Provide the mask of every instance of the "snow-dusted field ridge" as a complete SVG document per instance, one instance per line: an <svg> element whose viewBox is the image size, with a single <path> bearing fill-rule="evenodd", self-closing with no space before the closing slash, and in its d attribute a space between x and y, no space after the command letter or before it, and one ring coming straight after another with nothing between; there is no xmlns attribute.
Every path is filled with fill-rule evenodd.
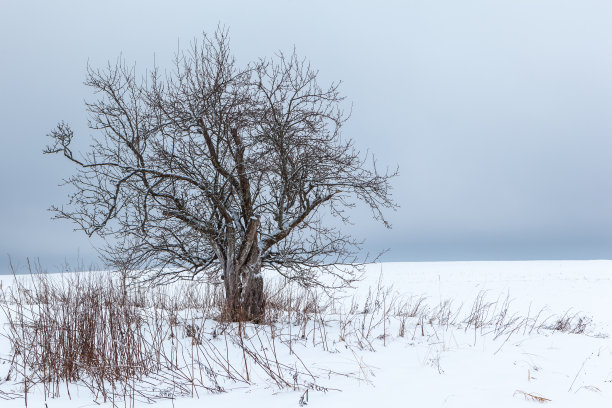
<svg viewBox="0 0 612 408"><path fill-rule="evenodd" d="M246 358L246 370L251 370L248 384L229 381L222 382L224 393L201 392L194 397L171 390L160 390L160 396L175 398L159 399L153 407L236 407L289 407L307 404L314 407L373 407L382 406L459 407L517 407L541 404L552 407L610 407L612 401L612 261L528 261L509 262L384 263L368 266L363 279L354 291L346 291L343 298L319 313L318 320L298 322L289 317L290 324L281 319L274 323L278 361L297 367L295 381L303 387L283 387L259 374L255 365L217 334L214 321L202 320L202 336L216 349L227 353L239 372ZM81 385L71 385L69 398L65 391L56 399L45 398L39 386L28 394L28 407L64 407L113 406ZM4 336L0 340L0 392L19 393L24 389L14 375L6 381L9 370L10 342ZM24 398L0 400L1 408L24 407ZM0 334L8 333L7 318L1 314ZM2 277L3 291L13 284L12 277ZM256 343L271 354L269 343ZM244 335L264 334L248 329ZM148 406L136 399L135 406ZM307 379L306 371L312 373L312 381Z"/></svg>

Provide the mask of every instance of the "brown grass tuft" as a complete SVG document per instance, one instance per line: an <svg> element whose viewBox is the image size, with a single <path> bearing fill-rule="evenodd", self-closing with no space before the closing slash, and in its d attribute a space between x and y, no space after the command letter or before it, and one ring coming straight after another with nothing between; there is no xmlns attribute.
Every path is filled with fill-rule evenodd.
<svg viewBox="0 0 612 408"><path fill-rule="evenodd" d="M533 393L529 393L522 390L516 390L514 394L513 395L519 394L523 396L524 396L525 400L533 401L535 402L542 403L546 403L551 401L552 400L539 395Z"/></svg>

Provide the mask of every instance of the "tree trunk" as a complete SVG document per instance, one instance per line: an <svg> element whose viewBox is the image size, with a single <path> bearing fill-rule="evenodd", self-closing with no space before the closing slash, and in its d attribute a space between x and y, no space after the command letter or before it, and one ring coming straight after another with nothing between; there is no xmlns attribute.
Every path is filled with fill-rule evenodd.
<svg viewBox="0 0 612 408"><path fill-rule="evenodd" d="M256 235L245 237L251 241L243 244L242 251L236 253L234 244L230 244L226 250L228 257L224 267L226 302L226 317L233 321L252 321L256 323L263 322L265 315L265 298L263 290L263 277L261 273L261 261L259 248Z"/></svg>
<svg viewBox="0 0 612 408"><path fill-rule="evenodd" d="M241 307L244 312L247 320L257 323L261 323L264 319L265 315L265 299L263 289L263 278L261 272L261 263L258 257L257 260L252 264L245 265L245 279L242 292Z"/></svg>
<svg viewBox="0 0 612 408"><path fill-rule="evenodd" d="M261 272L261 262L258 260L253 263L246 264L239 270L226 270L225 278L226 308L226 314L229 319L233 321L252 321L256 323L262 322L265 316L265 298L263 290L263 278Z"/></svg>

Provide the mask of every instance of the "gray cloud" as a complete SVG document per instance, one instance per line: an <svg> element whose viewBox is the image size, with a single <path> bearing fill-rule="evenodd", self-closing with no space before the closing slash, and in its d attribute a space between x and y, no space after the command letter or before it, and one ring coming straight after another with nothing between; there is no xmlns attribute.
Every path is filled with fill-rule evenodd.
<svg viewBox="0 0 612 408"><path fill-rule="evenodd" d="M451 1L389 2L376 6L355 2L247 2L109 2L90 4L80 2L5 3L0 18L0 143L0 251L19 260L38 256L48 265L75 258L77 250L88 262L96 258L90 243L67 223L49 221L48 205L63 202L67 191L56 187L61 178L70 174L71 167L57 158L41 156L46 134L61 118L68 121L84 136L88 135L82 100L91 96L82 84L87 61L96 66L115 59L120 52L143 69L155 60L163 66L178 46L221 23L230 27L233 47L239 60L246 61L294 47L320 69L323 80L343 80L343 90L353 104L353 115L344 132L364 148L371 148L381 163L401 167L394 194L402 208L389 216L395 228L389 232L372 222L366 211L357 209L353 232L368 239L367 250L390 249L385 259L404 260L582 258L609 258L612 254L612 119L612 4L605 1Z"/></svg>

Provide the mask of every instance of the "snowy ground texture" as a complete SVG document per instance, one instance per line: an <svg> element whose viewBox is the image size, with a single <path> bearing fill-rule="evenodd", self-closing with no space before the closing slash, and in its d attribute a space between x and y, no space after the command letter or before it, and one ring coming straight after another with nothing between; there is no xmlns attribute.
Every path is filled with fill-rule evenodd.
<svg viewBox="0 0 612 408"><path fill-rule="evenodd" d="M288 407L292 406L372 408L383 403L390 406L453 407L526 407L541 404L552 407L611 407L612 400L612 261L530 261L513 262L384 263L368 266L363 280L354 291L346 293L344 298L307 319L300 317L279 318L272 329L247 328L243 337L270 356L274 347L275 360L286 366L273 368L291 379L291 367L295 367L295 387L284 385L262 374L257 365L223 337L214 321L203 319L198 323L207 345L227 355L236 374L250 377L246 383L220 379L222 392L193 391L159 390L160 398L153 407L182 407L211 406ZM96 399L86 386L70 385L70 397L63 391L58 398L46 398L41 387L33 387L28 396L28 407L74 407L113 406L109 400L105 404L99 394ZM0 392L20 394L24 389L14 374L7 382L11 353L9 340L4 337L0 339ZM0 400L1 408L24 407L24 398ZM138 398L134 401L115 401L116 406L148 406ZM0 335L8 332L7 316L0 316ZM13 277L1 279L4 292L12 283ZM177 338L190 335L176 332Z"/></svg>

